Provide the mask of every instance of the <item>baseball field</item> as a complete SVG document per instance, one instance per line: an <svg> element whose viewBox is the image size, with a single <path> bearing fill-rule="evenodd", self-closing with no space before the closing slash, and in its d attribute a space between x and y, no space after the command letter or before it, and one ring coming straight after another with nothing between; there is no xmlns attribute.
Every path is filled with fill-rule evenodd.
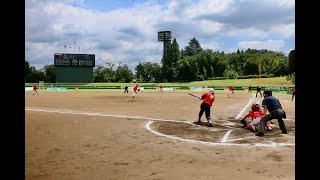
<svg viewBox="0 0 320 180"><path fill-rule="evenodd" d="M202 117L203 125L194 125L192 122L197 120L201 101L185 92L172 92L166 91L162 93L156 91L150 92L140 91L133 101L129 101L132 92L127 93L119 92L86 92L80 91L50 92L42 91L38 94L26 93L25 98L25 179L32 180L42 179L77 180L87 179L94 180L160 180L173 179L192 180L196 179L203 180L246 180L250 179L261 180L269 179L286 180L295 179L295 101L291 101L291 94L274 94L280 101L288 116L284 121L289 134L281 134L277 120L273 120L273 131L267 131L263 137L258 137L253 133L241 127L240 120L249 112L252 102L261 104L263 97L255 97L255 92L249 93L236 93L235 97L227 97L227 93L223 91L216 93L216 98L211 109L211 115L215 127L208 127L205 121L205 116ZM204 92L190 92L199 96Z"/></svg>

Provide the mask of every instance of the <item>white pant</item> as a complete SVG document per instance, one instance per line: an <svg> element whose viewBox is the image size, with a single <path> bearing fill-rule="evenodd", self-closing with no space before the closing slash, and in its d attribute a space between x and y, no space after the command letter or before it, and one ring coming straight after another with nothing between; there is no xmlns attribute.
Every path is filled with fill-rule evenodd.
<svg viewBox="0 0 320 180"><path fill-rule="evenodd" d="M132 91L132 96L136 96L138 94L134 92L136 91Z"/></svg>

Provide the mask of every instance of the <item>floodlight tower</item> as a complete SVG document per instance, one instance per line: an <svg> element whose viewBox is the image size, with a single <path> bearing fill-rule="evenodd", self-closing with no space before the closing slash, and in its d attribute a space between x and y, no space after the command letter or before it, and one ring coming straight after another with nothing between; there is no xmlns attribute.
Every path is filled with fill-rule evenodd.
<svg viewBox="0 0 320 180"><path fill-rule="evenodd" d="M166 68L167 62L166 53L167 49L166 48L166 42L171 41L171 31L159 31L158 34L158 41L163 41L163 60L162 71L165 83L166 81L167 83Z"/></svg>

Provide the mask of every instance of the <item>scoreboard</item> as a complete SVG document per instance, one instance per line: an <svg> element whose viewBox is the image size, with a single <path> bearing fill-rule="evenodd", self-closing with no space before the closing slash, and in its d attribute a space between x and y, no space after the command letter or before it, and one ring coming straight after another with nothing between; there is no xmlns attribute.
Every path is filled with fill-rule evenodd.
<svg viewBox="0 0 320 180"><path fill-rule="evenodd" d="M93 54L78 54L60 53L54 53L54 65L58 67L95 67L95 55Z"/></svg>

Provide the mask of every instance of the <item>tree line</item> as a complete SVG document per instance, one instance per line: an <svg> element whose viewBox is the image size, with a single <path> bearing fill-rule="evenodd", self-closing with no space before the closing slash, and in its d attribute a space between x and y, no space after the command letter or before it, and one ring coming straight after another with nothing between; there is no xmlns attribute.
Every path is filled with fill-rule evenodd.
<svg viewBox="0 0 320 180"><path fill-rule="evenodd" d="M295 68L295 50L291 50L287 57L283 52L279 52L268 50L247 49L244 51L239 49L235 52L231 53L226 53L202 48L199 42L196 38L191 39L183 49L180 49L175 37L172 41L166 42L164 48L165 52L160 63L142 62L138 62L134 73L129 69L127 64L121 64L115 69L110 65L107 67L99 65L93 69L93 82L132 82L134 79L139 82L185 82L206 80L219 79L255 78L259 76L268 77L274 77L287 76L294 80ZM55 69L55 65L47 65L38 71L25 60L25 82L35 82L42 81L56 83Z"/></svg>

